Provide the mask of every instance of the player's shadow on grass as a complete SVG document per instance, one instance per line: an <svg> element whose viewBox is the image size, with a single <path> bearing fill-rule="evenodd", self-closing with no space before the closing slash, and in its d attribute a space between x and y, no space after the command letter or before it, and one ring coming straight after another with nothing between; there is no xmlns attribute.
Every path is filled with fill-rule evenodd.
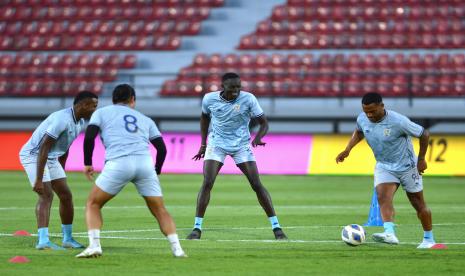
<svg viewBox="0 0 465 276"><path fill-rule="evenodd" d="M222 228L220 229L216 229L214 227L210 229L209 228L205 228L202 233L202 239L207 240L274 240L275 238L271 229L267 230L261 229L249 229L245 230L239 229L226 229ZM190 232L187 230L186 235Z"/></svg>

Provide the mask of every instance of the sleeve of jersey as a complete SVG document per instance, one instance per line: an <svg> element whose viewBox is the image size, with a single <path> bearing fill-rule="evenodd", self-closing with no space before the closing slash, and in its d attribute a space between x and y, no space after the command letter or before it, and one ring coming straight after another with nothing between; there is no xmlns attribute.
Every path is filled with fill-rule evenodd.
<svg viewBox="0 0 465 276"><path fill-rule="evenodd" d="M424 130L425 129L421 126L411 121L406 117L403 117L401 123L401 127L404 132L410 136L419 137L423 134Z"/></svg>
<svg viewBox="0 0 465 276"><path fill-rule="evenodd" d="M162 136L161 133L154 122L150 119L149 136L149 140L152 141L152 140Z"/></svg>
<svg viewBox="0 0 465 276"><path fill-rule="evenodd" d="M47 135L55 139L57 139L60 135L60 134L66 130L66 126L67 126L66 122L62 120L57 119L52 122L52 124L47 128L46 133Z"/></svg>
<svg viewBox="0 0 465 276"><path fill-rule="evenodd" d="M210 114L210 110L208 106L208 98L209 98L207 94L206 97L205 95L202 101L202 113L209 115Z"/></svg>
<svg viewBox="0 0 465 276"><path fill-rule="evenodd" d="M361 116L357 117L356 124L356 130L359 132L363 132L363 130L359 122L360 118L360 117Z"/></svg>
<svg viewBox="0 0 465 276"><path fill-rule="evenodd" d="M89 121L88 125L94 125L100 127L101 127L101 123L100 114L99 110L98 110L94 112L91 117Z"/></svg>
<svg viewBox="0 0 465 276"><path fill-rule="evenodd" d="M251 111L252 117L259 117L263 115L264 114L263 110L259 104L258 101L255 96L251 95L251 105L250 109Z"/></svg>

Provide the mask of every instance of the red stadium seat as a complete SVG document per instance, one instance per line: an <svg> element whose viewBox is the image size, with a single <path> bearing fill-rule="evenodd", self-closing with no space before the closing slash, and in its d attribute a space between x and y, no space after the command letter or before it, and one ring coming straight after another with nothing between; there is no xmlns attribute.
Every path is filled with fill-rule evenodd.
<svg viewBox="0 0 465 276"><path fill-rule="evenodd" d="M465 94L465 79L464 75L460 75L455 79L454 83L453 92L450 94L457 96L464 96Z"/></svg>
<svg viewBox="0 0 465 276"><path fill-rule="evenodd" d="M128 22L124 21L120 22L115 22L112 27L110 32L117 35L121 35L126 33L129 31Z"/></svg>
<svg viewBox="0 0 465 276"><path fill-rule="evenodd" d="M420 56L419 54L411 54L409 57L409 63L408 70L411 72L420 72L424 70L425 66L424 61Z"/></svg>
<svg viewBox="0 0 465 276"><path fill-rule="evenodd" d="M227 54L224 58L224 64L226 67L230 67L233 68L237 67L238 63L239 63L239 59L237 55L235 54Z"/></svg>
<svg viewBox="0 0 465 276"><path fill-rule="evenodd" d="M135 55L126 55L123 60L123 61L120 66L120 68L131 69L129 68L134 68L136 64L137 59Z"/></svg>
<svg viewBox="0 0 465 276"><path fill-rule="evenodd" d="M121 45L121 40L119 36L109 36L106 41L103 47L103 49L108 50L118 50Z"/></svg>
<svg viewBox="0 0 465 276"><path fill-rule="evenodd" d="M387 54L354 54L347 56L340 54L320 54L318 59L311 54L293 54L285 55L278 53L261 53L254 55L246 53L238 55L230 54L226 56L197 54L192 66L183 68L179 76L180 81L191 82L202 81L205 87L209 87L209 81L217 83L221 74L228 70L234 70L240 74L246 88L259 95L266 96L310 96L315 97L350 96L360 96L368 92L379 92L388 97L406 97L410 95L425 97L440 95L454 95L456 88L461 89L460 85L453 85L457 68L463 68L465 60L464 55L451 55L413 54L406 56L402 54L396 54L392 57ZM448 89L451 94L446 94L447 81L451 84ZM209 74L211 78L203 79L204 74Z"/></svg>
<svg viewBox="0 0 465 276"><path fill-rule="evenodd" d="M74 55L68 54L66 54L62 56L62 64L63 68L71 68L77 65L76 63L76 59Z"/></svg>
<svg viewBox="0 0 465 276"><path fill-rule="evenodd" d="M464 74L465 72L465 54L456 54L452 56L452 62L454 69L455 72L457 73Z"/></svg>
<svg viewBox="0 0 465 276"><path fill-rule="evenodd" d="M371 0L367 2L361 1L311 2L315 4L295 5L288 1L286 5L275 6L270 18L258 23L255 33L242 38L239 45L239 49L297 49L320 48L399 48L457 48L464 47L463 27L460 19L465 12L465 7L458 7L448 1L437 5L430 4L422 5L418 2L412 3L397 2L393 4L388 1L375 2ZM272 44L256 43L265 40L263 35L272 35L271 40ZM309 34L305 37L301 36L303 32ZM452 36L455 32L458 36ZM288 43L283 43L287 39Z"/></svg>

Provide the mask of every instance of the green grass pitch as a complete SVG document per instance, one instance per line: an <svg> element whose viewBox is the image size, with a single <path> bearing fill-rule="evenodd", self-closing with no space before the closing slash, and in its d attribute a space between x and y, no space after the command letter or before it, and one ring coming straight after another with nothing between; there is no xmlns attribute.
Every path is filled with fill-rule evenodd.
<svg viewBox="0 0 465 276"><path fill-rule="evenodd" d="M78 259L74 257L80 250L52 251L39 251L34 249L36 237L12 237L12 233L17 230L27 230L35 235L36 227L34 211L36 196L31 189L23 172L0 172L1 199L0 204L0 275L109 275L263 275L447 275L465 274L465 178L424 177L425 198L433 212L434 232L436 240L448 244L448 250L417 250L416 245L422 240L422 229L403 191L399 190L395 199L397 231L401 244L396 246L372 243L370 234L380 231L382 227L367 227L368 238L366 243L357 247L346 246L340 239L341 226L353 223L363 224L367 218L372 192L372 178L363 176L262 176L263 182L271 194L279 220L290 240L286 242L273 241L273 235L268 220L243 176L221 175L217 178L205 219L202 241L180 241L190 258L177 260L171 256L168 243L133 186L129 185L103 209L104 225L102 235L103 257L96 259ZM193 223L197 193L202 180L201 175L161 175L161 179L166 205L176 222L180 238L184 238L190 231ZM92 184L79 173L69 173L68 181L74 195L75 211L74 230L76 239L87 245L87 238L84 220L84 205ZM54 234L52 241L61 243L57 196L55 197L50 223L50 232ZM12 264L7 261L17 255L29 257L30 263Z"/></svg>

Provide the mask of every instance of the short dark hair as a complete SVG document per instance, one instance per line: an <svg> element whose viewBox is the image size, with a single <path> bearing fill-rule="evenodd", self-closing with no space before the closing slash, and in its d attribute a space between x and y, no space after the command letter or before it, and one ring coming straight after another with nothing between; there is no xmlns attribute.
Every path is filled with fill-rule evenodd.
<svg viewBox="0 0 465 276"><path fill-rule="evenodd" d="M115 104L117 103L128 102L131 98L133 96L135 101L136 96L134 88L128 84L120 84L115 87L113 91L112 98L113 103Z"/></svg>
<svg viewBox="0 0 465 276"><path fill-rule="evenodd" d="M75 97L73 103L73 105L75 105L84 100L88 98L94 98L98 99L98 97L95 93L88 91L80 91Z"/></svg>
<svg viewBox="0 0 465 276"><path fill-rule="evenodd" d="M364 105L368 105L373 103L378 104L382 103L382 98L380 94L375 92L371 92L365 94L362 99L362 104Z"/></svg>
<svg viewBox="0 0 465 276"><path fill-rule="evenodd" d="M225 73L222 77L222 82L224 82L229 79L240 78L239 75L233 72L227 72L229 73Z"/></svg>

